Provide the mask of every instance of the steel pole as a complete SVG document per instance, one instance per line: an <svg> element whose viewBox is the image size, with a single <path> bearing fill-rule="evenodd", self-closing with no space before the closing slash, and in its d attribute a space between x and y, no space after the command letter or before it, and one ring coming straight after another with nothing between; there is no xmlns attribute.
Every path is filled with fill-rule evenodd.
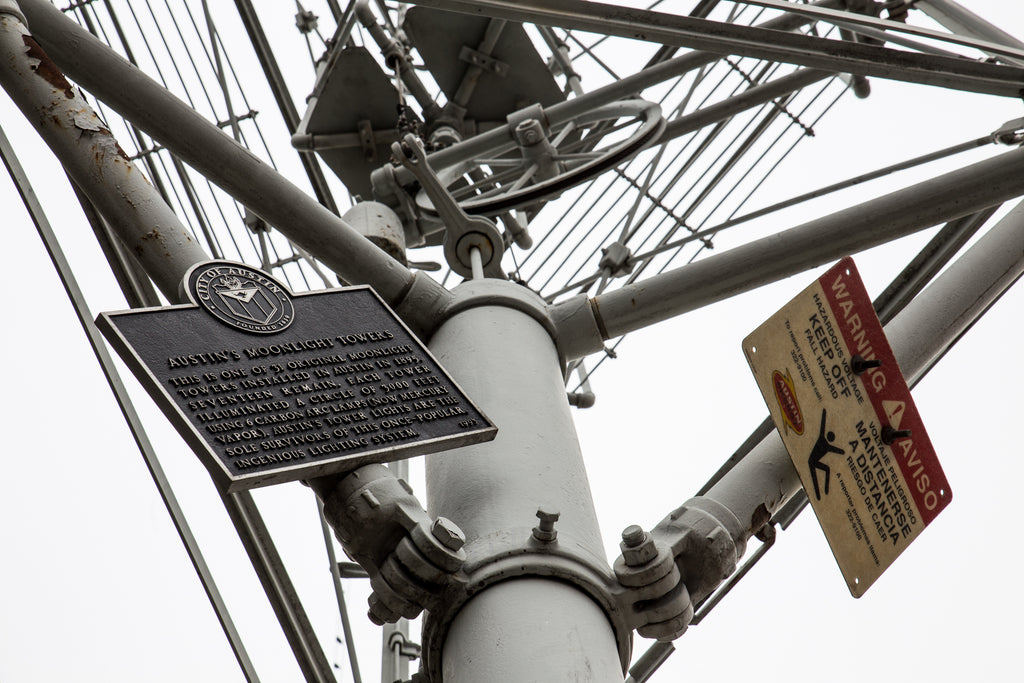
<svg viewBox="0 0 1024 683"><path fill-rule="evenodd" d="M862 250L977 211L1024 194L1024 149L1019 149L971 165L739 247L598 296L592 300L604 338L609 339Z"/></svg>
<svg viewBox="0 0 1024 683"><path fill-rule="evenodd" d="M424 635L427 663L437 656L431 643L443 639L439 667L445 683L563 681L622 682L624 664L614 631L603 609L574 583L572 575L559 572L551 553L569 548L588 555L607 566L588 479L566 397L558 355L548 327L532 314L513 284L491 280L468 282L455 291L457 299L468 292L481 293L480 304L459 312L442 323L429 344L432 351L500 430L494 441L426 457L426 480L430 516L442 515L454 521L466 534L467 569L469 576L502 556L514 558L516 568L536 558L535 570L510 578L491 576L495 583L469 589L473 597L449 620L428 619ZM546 517L558 538L543 542L530 530ZM521 297L509 306L493 304L502 297ZM538 298L533 308L543 310L543 302Z"/></svg>
<svg viewBox="0 0 1024 683"><path fill-rule="evenodd" d="M131 161L79 91L72 86L35 40L19 17L15 3L4 3L0 8L0 53L4 58L0 70L0 84L58 158L69 175L117 232L127 247L142 264L163 294L171 301L177 301L179 284L189 266L208 257L143 174Z"/></svg>
<svg viewBox="0 0 1024 683"><path fill-rule="evenodd" d="M897 362L912 388L946 352L999 298L1024 272L1024 203L1021 203L994 226L917 297L884 328ZM762 505L772 514L801 488L799 477L777 432L773 430L771 434L754 447L748 455L707 492L706 496L726 506L741 520L764 519L763 515L754 515Z"/></svg>

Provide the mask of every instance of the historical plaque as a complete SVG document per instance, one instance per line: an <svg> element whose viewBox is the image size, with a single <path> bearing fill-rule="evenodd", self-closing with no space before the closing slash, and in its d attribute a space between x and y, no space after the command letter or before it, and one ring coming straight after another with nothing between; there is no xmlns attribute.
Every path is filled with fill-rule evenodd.
<svg viewBox="0 0 1024 683"><path fill-rule="evenodd" d="M859 598L951 501L951 491L908 388L852 259L843 259L746 338L742 345L756 380L850 590Z"/></svg>
<svg viewBox="0 0 1024 683"><path fill-rule="evenodd" d="M295 295L268 274L233 262L209 261L191 269L183 282L192 304L99 314L97 325L203 462L220 488L231 491L320 476L374 462L402 459L494 439L497 429L466 396L425 347L369 287L350 287Z"/></svg>

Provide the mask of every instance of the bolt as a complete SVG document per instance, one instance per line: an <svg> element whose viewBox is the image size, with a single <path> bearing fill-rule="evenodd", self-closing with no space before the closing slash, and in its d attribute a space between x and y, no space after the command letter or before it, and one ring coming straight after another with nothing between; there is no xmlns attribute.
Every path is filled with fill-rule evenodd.
<svg viewBox="0 0 1024 683"><path fill-rule="evenodd" d="M628 547L638 547L647 537L647 535L643 528L638 525L631 525L622 531L622 543Z"/></svg>
<svg viewBox="0 0 1024 683"><path fill-rule="evenodd" d="M886 424L881 431L881 438L884 444L889 445L893 443L896 439L906 438L911 436L911 430L898 430Z"/></svg>
<svg viewBox="0 0 1024 683"><path fill-rule="evenodd" d="M867 360L858 354L851 357L850 364L851 369L855 374L859 375L866 371L867 369L880 367L882 365L882 361L878 359Z"/></svg>
<svg viewBox="0 0 1024 683"><path fill-rule="evenodd" d="M549 542L554 541L557 537L557 532L555 529L555 524L560 516L560 512L541 507L537 510L536 515L540 521L537 527L533 527L533 537L537 540L543 542Z"/></svg>
<svg viewBox="0 0 1024 683"><path fill-rule="evenodd" d="M431 532L434 538L437 540L446 548L453 551L457 551L462 548L465 543L466 539L463 532L456 524L444 517L438 517L433 523L431 527Z"/></svg>
<svg viewBox="0 0 1024 683"><path fill-rule="evenodd" d="M656 559L659 553L653 538L638 525L631 525L622 531L622 540L620 547L625 564L630 567L638 567Z"/></svg>
<svg viewBox="0 0 1024 683"><path fill-rule="evenodd" d="M529 146L539 143L544 137L543 128L540 122L535 119L527 119L520 122L516 127L514 132L520 144Z"/></svg>

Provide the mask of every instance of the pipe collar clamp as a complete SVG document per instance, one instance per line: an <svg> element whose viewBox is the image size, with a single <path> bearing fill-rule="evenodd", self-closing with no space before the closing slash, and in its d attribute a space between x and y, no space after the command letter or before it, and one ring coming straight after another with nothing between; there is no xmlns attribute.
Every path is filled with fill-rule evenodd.
<svg viewBox="0 0 1024 683"><path fill-rule="evenodd" d="M555 541L537 541L529 527L516 527L471 541L465 548L466 560L455 581L447 589L446 593L438 603L444 605L444 610L426 612L423 631L423 666L427 681L438 683L442 682L442 651L449 626L461 608L473 597L488 587L506 580L528 577L550 578L569 583L580 589L601 607L613 629L623 673L628 669L632 653L632 622L621 600L621 588L606 561L585 551L562 532ZM518 539L529 539L521 544Z"/></svg>

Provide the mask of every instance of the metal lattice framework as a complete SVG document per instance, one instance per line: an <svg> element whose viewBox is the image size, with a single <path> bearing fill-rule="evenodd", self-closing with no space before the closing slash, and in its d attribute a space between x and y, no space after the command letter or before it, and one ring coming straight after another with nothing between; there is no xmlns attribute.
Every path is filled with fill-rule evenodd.
<svg viewBox="0 0 1024 683"><path fill-rule="evenodd" d="M282 186L280 198L268 196L240 153L227 159L168 101L161 111L157 94L103 81L98 50L76 54L62 47L61 20L45 3L0 4L7 18L24 11L35 37L86 96L104 124L207 256L251 263L278 276L297 292L376 276L374 257L352 259L334 237L332 219L373 195L400 220L400 254L415 273L439 271L429 286L395 273L373 283L415 328L434 333L431 320L444 306L403 311L408 291L423 286L423 300L478 268L456 264L442 242L461 238L451 222L484 216L494 221L493 270L537 295L555 319L570 405L592 406L605 360L629 354L626 335L650 325L870 247L944 223L915 254L893 257L900 274L874 303L884 324L894 319L1010 199L1023 193L1017 152L1024 123L993 121L991 130L965 130L961 140L869 171L832 175L815 187L779 184L776 179L799 168L831 114L883 78L1013 99L1024 80L1024 44L946 0L917 3L821 2L812 4L700 0L686 14L659 1L646 9L580 2L503 2L327 3L321 18L305 7L264 9L236 0L234 13L208 2L81 2L63 12L275 171L304 186L310 209ZM318 638L258 507L250 494L230 494L222 499L307 680L335 680ZM80 189L77 196L129 305L149 307L169 298L171 276L135 259L117 221ZM769 221L783 212L902 171L968 154L973 165L782 231ZM127 396L119 396L136 436L247 679L258 679L255 668ZM447 626L429 625L422 652L403 623L385 628L384 678L408 677L409 659L428 657L423 675L436 680ZM320 503L320 517L352 680L361 680L342 586L361 585L367 570L339 559ZM753 530L764 543L724 588L698 602L696 624L773 544L775 526L788 527L807 503L797 490ZM464 218L445 213L440 199L390 152L410 132L424 141L430 166ZM932 347L908 356L909 378L915 384L966 328L939 326ZM766 420L697 494L722 491L733 468L773 429ZM670 642L659 643L634 662L628 681L645 681L673 650ZM1009 275L988 290L986 303L965 313L971 324L1017 276ZM597 311L598 341L582 319L579 306ZM550 573L570 583L587 583L577 575ZM618 636L619 659L630 654Z"/></svg>

